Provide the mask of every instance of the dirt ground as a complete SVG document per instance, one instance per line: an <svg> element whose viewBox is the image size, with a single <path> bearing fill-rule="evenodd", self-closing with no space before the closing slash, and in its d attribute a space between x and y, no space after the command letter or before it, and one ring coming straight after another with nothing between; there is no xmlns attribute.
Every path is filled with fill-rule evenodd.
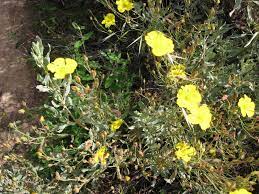
<svg viewBox="0 0 259 194"><path fill-rule="evenodd" d="M22 115L17 113L18 110L23 107L25 103L30 107L35 106L39 100L39 96L35 88L36 84L35 75L33 71L32 65L27 63L28 53L25 45L32 41L33 37L36 37L30 32L31 18L31 12L26 1L27 0L0 0L0 25L1 23L0 32L0 157L6 151L11 149L15 142L15 136L12 131L8 127L8 123L17 119L22 118ZM17 49L17 42L19 42L19 46ZM0 163L1 165L1 158Z"/></svg>

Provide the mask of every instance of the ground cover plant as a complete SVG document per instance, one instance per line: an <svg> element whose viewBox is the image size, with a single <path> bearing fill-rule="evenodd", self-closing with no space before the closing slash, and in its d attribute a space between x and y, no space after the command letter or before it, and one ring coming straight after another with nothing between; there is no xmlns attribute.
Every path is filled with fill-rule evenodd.
<svg viewBox="0 0 259 194"><path fill-rule="evenodd" d="M68 8L74 11L76 5L80 13L75 12L76 17L68 16L68 22L60 22L58 17L52 17L42 21L46 33L36 38L32 45L31 53L38 76L38 90L48 96L45 104L37 109L23 111L31 112L38 121L29 133L24 133L19 129L20 122L10 123L10 127L20 133L20 146L28 151L23 154L11 153L5 156L6 164L1 168L0 191L6 193L145 193L216 193L245 194L258 192L258 125L257 108L258 100L256 96L258 55L258 2L254 1L184 0L163 1L97 0L94 4L95 9L82 10L90 3L82 1L68 2L62 0L62 5L47 4L45 11L52 13ZM85 11L91 24L85 23L81 14Z"/></svg>

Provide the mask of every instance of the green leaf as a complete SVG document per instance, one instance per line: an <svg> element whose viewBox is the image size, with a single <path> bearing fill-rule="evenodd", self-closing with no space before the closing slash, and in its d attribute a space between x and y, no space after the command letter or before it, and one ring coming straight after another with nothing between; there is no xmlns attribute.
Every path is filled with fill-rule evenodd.
<svg viewBox="0 0 259 194"><path fill-rule="evenodd" d="M76 23L77 22L72 22L72 24L73 28L77 30L81 30L83 28Z"/></svg>
<svg viewBox="0 0 259 194"><path fill-rule="evenodd" d="M79 40L74 43L74 47L75 49L79 49L83 44L84 42L80 40Z"/></svg>
<svg viewBox="0 0 259 194"><path fill-rule="evenodd" d="M112 77L108 77L105 81L105 87L106 89L110 87L111 87L112 83L113 85L114 79Z"/></svg>
<svg viewBox="0 0 259 194"><path fill-rule="evenodd" d="M93 34L93 32L90 32L88 33L84 35L83 34L82 41L86 41L90 39Z"/></svg>

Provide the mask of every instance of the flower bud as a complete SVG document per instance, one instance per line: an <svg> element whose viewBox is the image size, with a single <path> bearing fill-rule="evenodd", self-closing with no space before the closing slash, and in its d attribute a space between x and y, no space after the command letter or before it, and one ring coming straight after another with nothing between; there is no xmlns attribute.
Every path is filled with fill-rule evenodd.
<svg viewBox="0 0 259 194"><path fill-rule="evenodd" d="M91 89L88 84L86 87L85 85L84 92L87 94L91 92Z"/></svg>
<svg viewBox="0 0 259 194"><path fill-rule="evenodd" d="M55 174L55 178L58 182L61 178L59 172L56 171Z"/></svg>
<svg viewBox="0 0 259 194"><path fill-rule="evenodd" d="M38 158L41 158L43 156L42 152L37 151L36 154Z"/></svg>
<svg viewBox="0 0 259 194"><path fill-rule="evenodd" d="M78 76L76 76L74 77L76 82L79 83L81 83L81 78Z"/></svg>
<svg viewBox="0 0 259 194"><path fill-rule="evenodd" d="M76 92L80 91L80 89L76 86L71 86L71 89Z"/></svg>
<svg viewBox="0 0 259 194"><path fill-rule="evenodd" d="M144 157L144 152L140 151L138 152L141 157Z"/></svg>
<svg viewBox="0 0 259 194"><path fill-rule="evenodd" d="M108 132L104 131L99 135L104 139L105 139L107 135L107 133Z"/></svg>
<svg viewBox="0 0 259 194"><path fill-rule="evenodd" d="M80 192L80 189L76 186L74 186L73 192L77 194L78 193Z"/></svg>
<svg viewBox="0 0 259 194"><path fill-rule="evenodd" d="M83 55L84 60L87 64L89 60L87 56L85 55Z"/></svg>
<svg viewBox="0 0 259 194"><path fill-rule="evenodd" d="M92 140L87 140L84 144L84 149L85 151L89 150L89 149L92 145L93 144Z"/></svg>
<svg viewBox="0 0 259 194"><path fill-rule="evenodd" d="M94 80L97 74L96 70L92 70L91 72L91 76L92 76Z"/></svg>
<svg viewBox="0 0 259 194"><path fill-rule="evenodd" d="M96 78L93 84L93 88L98 88L99 86L99 80L97 79Z"/></svg>

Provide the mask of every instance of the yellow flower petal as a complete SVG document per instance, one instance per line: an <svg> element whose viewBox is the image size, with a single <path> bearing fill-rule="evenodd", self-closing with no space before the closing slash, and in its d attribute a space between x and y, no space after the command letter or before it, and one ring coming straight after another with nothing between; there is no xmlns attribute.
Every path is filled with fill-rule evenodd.
<svg viewBox="0 0 259 194"><path fill-rule="evenodd" d="M56 58L52 63L56 66L58 67L63 66L65 66L65 59L63 58Z"/></svg>
<svg viewBox="0 0 259 194"><path fill-rule="evenodd" d="M190 123L195 124L199 124L202 130L205 130L210 127L210 123L212 118L212 114L211 114L209 109L207 105L205 104L202 105L196 108L190 110L191 114L188 115L188 120L189 118Z"/></svg>
<svg viewBox="0 0 259 194"><path fill-rule="evenodd" d="M64 79L67 73L66 72L65 68L59 68L54 75L54 79Z"/></svg>
<svg viewBox="0 0 259 194"><path fill-rule="evenodd" d="M66 70L67 74L72 74L75 70L77 66L77 62L75 60L68 58L65 59L66 65Z"/></svg>
<svg viewBox="0 0 259 194"><path fill-rule="evenodd" d="M54 65L56 64L50 63L47 65L47 69L53 73L56 71L56 67L58 66Z"/></svg>
<svg viewBox="0 0 259 194"><path fill-rule="evenodd" d="M186 108L189 110L193 109L198 107L202 99L201 95L200 94L195 85L190 84L188 85L182 86L179 90L177 94L177 102L176 102L179 107Z"/></svg>
<svg viewBox="0 0 259 194"><path fill-rule="evenodd" d="M242 189L238 189L232 192L229 192L229 194L253 194L245 189L241 188Z"/></svg>
<svg viewBox="0 0 259 194"><path fill-rule="evenodd" d="M19 109L18 112L20 114L24 114L26 111L23 109Z"/></svg>
<svg viewBox="0 0 259 194"><path fill-rule="evenodd" d="M116 130L120 128L120 127L123 123L123 120L121 119L119 119L113 122L112 123L110 126L112 132L116 132Z"/></svg>

